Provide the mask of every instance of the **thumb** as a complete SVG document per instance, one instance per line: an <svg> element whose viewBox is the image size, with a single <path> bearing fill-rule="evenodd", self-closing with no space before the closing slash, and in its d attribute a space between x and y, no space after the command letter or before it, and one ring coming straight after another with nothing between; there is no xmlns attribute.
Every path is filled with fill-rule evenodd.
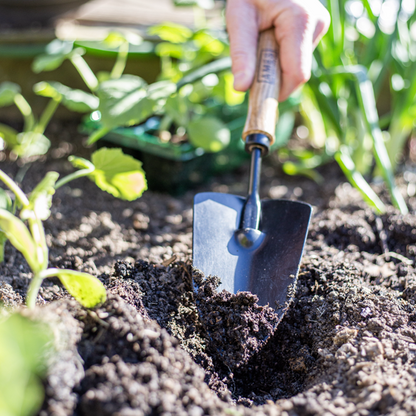
<svg viewBox="0 0 416 416"><path fill-rule="evenodd" d="M258 34L258 28L256 10L254 6L243 0L227 0L226 19L230 43L230 52L232 63L232 70L234 77L234 88L239 91L246 91L250 86L253 80L256 62L256 54Z"/></svg>

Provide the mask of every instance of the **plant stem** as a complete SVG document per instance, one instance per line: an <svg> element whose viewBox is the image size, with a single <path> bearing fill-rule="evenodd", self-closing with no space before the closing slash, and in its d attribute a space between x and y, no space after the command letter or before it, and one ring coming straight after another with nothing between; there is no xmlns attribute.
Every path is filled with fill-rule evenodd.
<svg viewBox="0 0 416 416"><path fill-rule="evenodd" d="M75 54L70 57L70 60L77 70L89 89L92 91L96 90L99 84L97 77L95 75L82 56L78 54Z"/></svg>
<svg viewBox="0 0 416 416"><path fill-rule="evenodd" d="M14 99L14 102L23 116L24 118L24 132L31 131L35 123L35 121L33 113L31 108L29 104L26 100L21 94L17 94Z"/></svg>
<svg viewBox="0 0 416 416"><path fill-rule="evenodd" d="M0 169L0 180L2 180L5 185L13 192L23 207L25 207L29 206L29 201L25 194L23 192L11 178L4 172Z"/></svg>
<svg viewBox="0 0 416 416"><path fill-rule="evenodd" d="M26 304L29 309L33 309L35 306L38 293L43 280L43 278L41 272L34 274L29 286L26 298Z"/></svg>
<svg viewBox="0 0 416 416"><path fill-rule="evenodd" d="M59 188L69 182L73 180L77 179L81 177L87 176L95 170L95 166L93 165L92 164L92 169L84 169L76 171L71 174L66 176L60 180L55 184L55 190Z"/></svg>
<svg viewBox="0 0 416 416"><path fill-rule="evenodd" d="M44 269L48 266L48 249L43 225L40 219L36 218L29 218L28 221L30 229L32 236L37 248L37 256L38 264L41 264L41 268Z"/></svg>
<svg viewBox="0 0 416 416"><path fill-rule="evenodd" d="M52 98L49 102L47 106L43 112L38 123L37 124L34 130L37 133L43 134L52 117L59 105L62 99L62 98L58 99Z"/></svg>
<svg viewBox="0 0 416 416"><path fill-rule="evenodd" d="M90 135L87 141L87 145L90 145L96 142L110 131L110 129L106 127L101 127L101 128L94 132Z"/></svg>
<svg viewBox="0 0 416 416"><path fill-rule="evenodd" d="M130 42L126 41L120 45L119 50L117 57L116 62L111 72L110 76L112 79L116 79L120 78L124 71L126 65L129 49L129 43Z"/></svg>

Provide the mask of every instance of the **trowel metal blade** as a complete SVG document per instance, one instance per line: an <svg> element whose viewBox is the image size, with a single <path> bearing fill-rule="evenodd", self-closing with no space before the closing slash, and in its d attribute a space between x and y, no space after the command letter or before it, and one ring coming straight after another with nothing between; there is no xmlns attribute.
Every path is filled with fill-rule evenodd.
<svg viewBox="0 0 416 416"><path fill-rule="evenodd" d="M239 227L241 215L245 199L235 195L216 193L200 193L195 196L194 203L193 234L193 265L207 276L212 275L220 277L221 283L219 290L225 289L230 292L249 291L258 296L260 305L268 305L283 315L288 301L293 295L289 288L295 287L299 266L308 229L312 209L309 204L286 200L261 200L261 218L259 228L263 235L260 243L248 249L243 247L238 243L235 234Z"/></svg>

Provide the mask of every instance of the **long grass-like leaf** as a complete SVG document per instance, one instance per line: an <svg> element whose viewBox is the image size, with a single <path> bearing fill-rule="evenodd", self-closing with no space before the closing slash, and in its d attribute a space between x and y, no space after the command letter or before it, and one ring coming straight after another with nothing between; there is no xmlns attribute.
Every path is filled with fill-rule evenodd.
<svg viewBox="0 0 416 416"><path fill-rule="evenodd" d="M386 207L362 175L357 171L353 161L348 153L348 150L344 147L334 156L349 181L361 194L363 198L378 214L382 214L386 212Z"/></svg>
<svg viewBox="0 0 416 416"><path fill-rule="evenodd" d="M353 77L356 83L357 95L358 101L371 136L373 140L374 154L377 165L381 172L385 182L388 188L394 205L404 214L409 212L405 202L396 185L390 159L384 143L383 136L379 126L378 114L375 100L373 87L371 82L368 78L366 69L362 66L356 66L335 68L333 73L342 73Z"/></svg>

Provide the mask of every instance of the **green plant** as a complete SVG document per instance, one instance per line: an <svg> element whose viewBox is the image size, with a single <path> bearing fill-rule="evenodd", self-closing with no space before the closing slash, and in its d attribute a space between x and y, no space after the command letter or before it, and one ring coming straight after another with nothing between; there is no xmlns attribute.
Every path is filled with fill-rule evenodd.
<svg viewBox="0 0 416 416"><path fill-rule="evenodd" d="M158 134L162 141L168 140L172 137L182 140L186 138L197 147L202 147L207 151L217 151L228 145L231 134L222 119L222 105L235 106L244 102L244 94L233 91L229 57L225 58L228 53L228 46L225 40L214 36L204 29L194 31L179 25L165 23L151 28L149 34L158 36L162 41L156 47L156 53L161 57L162 69L158 81L149 85L141 78L133 75L123 74L129 45L125 35L110 34L102 42L113 47L119 42L119 50L118 57L112 71L106 74L94 74L83 57L85 51L81 48L72 48L69 43L54 41L46 54L34 59L33 68L35 72L48 71L58 68L65 59L70 60L86 82L87 87L99 98L98 110L92 114L93 119L99 123L100 127L91 133L88 139L88 144L92 144L115 128L140 124L152 116L156 116L158 120ZM187 75L199 68L212 64L219 63L199 78L187 81ZM201 138L199 133L204 126L209 126L209 133Z"/></svg>
<svg viewBox="0 0 416 416"><path fill-rule="evenodd" d="M4 172L0 169L0 179L15 196L14 204L4 190L0 193L0 251L3 255L5 241L9 240L14 247L22 253L30 267L33 275L28 291L26 303L30 308L34 307L39 289L43 279L57 276L68 291L72 295L83 305L87 307L92 307L104 301L106 296L104 287L99 280L88 274L70 270L48 268L48 249L42 222L50 216L50 208L52 204L52 197L56 189L79 177L86 176L93 180L100 188L118 197L129 200L139 197L146 187L144 176L140 162L122 153L120 149L108 149L104 148L95 152L92 156L92 162L78 157L71 156L70 161L79 170L58 181L59 174L55 172L48 172L45 177L33 190L28 197L22 191L14 181ZM19 217L14 213L19 209Z"/></svg>
<svg viewBox="0 0 416 416"><path fill-rule="evenodd" d="M36 94L50 98L49 102L38 120L36 118L30 105L21 93L20 86L11 82L4 82L0 84L0 107L12 105L16 105L23 117L24 121L23 131L19 132L10 126L0 123L0 138L9 149L19 157L26 157L42 155L46 153L50 146L50 141L44 134L46 128L59 105L62 104L72 111L81 112L90 112L95 110L98 106L98 98L83 91L69 88L57 82L40 82L34 85L34 91Z"/></svg>
<svg viewBox="0 0 416 416"><path fill-rule="evenodd" d="M361 193L366 201L379 213L385 212L385 206L369 185L365 178L380 176L384 179L394 205L404 214L408 211L402 196L395 185L393 171L405 140L409 136L413 123L411 116L415 103L415 94L412 89L416 79L410 57L411 44L402 42L403 32L409 38L409 28L415 17L403 14L390 16L393 27L388 30L383 25L387 19L382 7L378 14L372 9L374 5L366 0L330 0L327 5L332 19L330 28L315 52L315 63L311 80L304 89L301 109L305 124L309 130L309 137L315 150L308 155L301 151L296 163L288 162L287 173L306 173L313 176L312 170L321 164L335 158L350 181ZM407 78L400 93L393 88L394 80L398 80L397 67ZM397 51L404 48L408 57L399 63ZM377 106L388 113L379 120ZM403 9L403 2L397 2L399 6ZM380 126L389 130L383 133Z"/></svg>
<svg viewBox="0 0 416 416"><path fill-rule="evenodd" d="M36 414L43 402L44 392L41 380L46 371L46 358L51 349L52 334L46 326L38 322L33 321L15 312L0 322L0 414L6 416L28 416Z"/></svg>

